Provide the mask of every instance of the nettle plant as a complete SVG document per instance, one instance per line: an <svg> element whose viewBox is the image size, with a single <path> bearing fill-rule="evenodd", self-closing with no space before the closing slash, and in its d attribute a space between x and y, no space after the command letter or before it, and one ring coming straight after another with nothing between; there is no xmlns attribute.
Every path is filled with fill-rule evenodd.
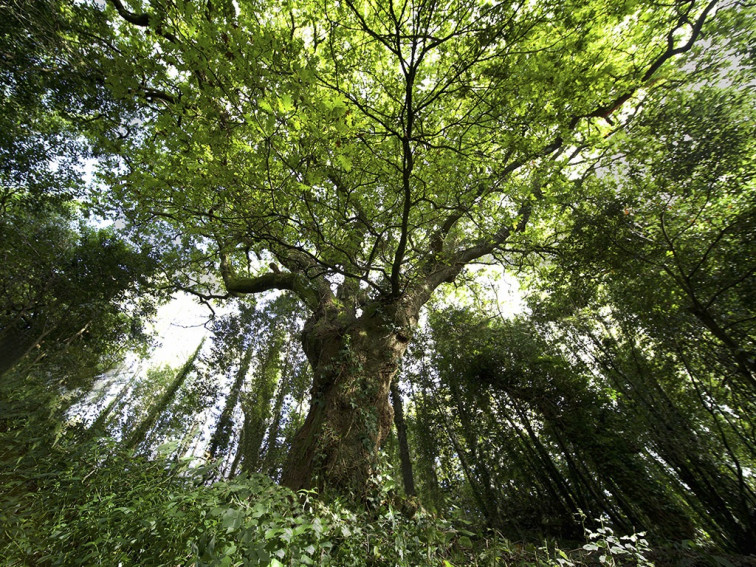
<svg viewBox="0 0 756 567"><path fill-rule="evenodd" d="M584 526L584 532L588 542L582 546L584 550L597 555L599 560L602 564L614 567L618 565L633 564L640 566L651 566L655 565L647 557L650 547L648 542L645 538L645 532L634 533L629 535L618 536L608 524L608 519L603 516L598 519L599 527L594 531Z"/></svg>

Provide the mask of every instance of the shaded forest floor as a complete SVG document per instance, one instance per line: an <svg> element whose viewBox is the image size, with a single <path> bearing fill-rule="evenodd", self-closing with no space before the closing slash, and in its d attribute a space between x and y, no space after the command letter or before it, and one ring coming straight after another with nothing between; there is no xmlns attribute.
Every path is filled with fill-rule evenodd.
<svg viewBox="0 0 756 567"><path fill-rule="evenodd" d="M11 463L6 452L0 478L0 562L3 566L32 565L167 565L225 566L340 565L411 566L430 565L448 567L496 565L575 567L579 566L624 565L747 567L756 565L756 558L708 552L705 544L689 542L652 545L640 534L621 536L602 523L594 530L587 529L584 542L548 540L513 541L471 523L459 509L451 512L449 519L413 507L411 502L397 495L385 476L373 499L359 506L338 498L322 499L303 491L298 497L259 474L208 484L213 468L192 466L188 461L149 460L123 454L101 444L90 446L41 452L33 448Z"/></svg>

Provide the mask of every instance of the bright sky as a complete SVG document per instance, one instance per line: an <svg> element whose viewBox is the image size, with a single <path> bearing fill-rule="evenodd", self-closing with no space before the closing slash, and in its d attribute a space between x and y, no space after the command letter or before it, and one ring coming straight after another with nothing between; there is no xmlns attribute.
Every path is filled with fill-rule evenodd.
<svg viewBox="0 0 756 567"><path fill-rule="evenodd" d="M211 315L210 310L205 306L198 304L196 300L187 294L180 293L175 295L173 300L159 309L156 319L152 327L156 333L160 345L154 352L150 358L150 365L168 364L174 367L183 364L196 349L202 339L210 334L204 326L208 321ZM216 309L216 313L219 315L223 312Z"/></svg>

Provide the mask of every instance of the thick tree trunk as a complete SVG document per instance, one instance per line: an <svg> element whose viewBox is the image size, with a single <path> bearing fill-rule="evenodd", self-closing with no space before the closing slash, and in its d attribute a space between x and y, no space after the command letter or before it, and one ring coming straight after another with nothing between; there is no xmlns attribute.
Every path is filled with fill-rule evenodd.
<svg viewBox="0 0 756 567"><path fill-rule="evenodd" d="M309 412L304 424L294 438L282 477L282 484L295 490L327 487L342 493L362 497L366 494L378 451L391 428L393 413L389 398L390 385L408 344L409 330L417 324L417 311L397 302L372 304L359 318L345 316L342 310L318 311L306 323L302 336L304 351L314 371Z"/></svg>

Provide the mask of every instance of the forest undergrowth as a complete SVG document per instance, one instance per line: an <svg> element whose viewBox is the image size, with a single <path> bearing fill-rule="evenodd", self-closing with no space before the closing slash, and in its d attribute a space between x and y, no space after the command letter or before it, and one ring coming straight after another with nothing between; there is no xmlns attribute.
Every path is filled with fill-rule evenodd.
<svg viewBox="0 0 756 567"><path fill-rule="evenodd" d="M0 479L0 557L2 566L40 565L165 566L261 566L272 567L310 565L357 566L440 566L447 567L499 565L541 567L685 565L689 566L742 567L756 565L753 557L718 554L706 541L658 542L652 547L644 533L616 534L605 518L582 518L585 540L578 541L531 537L515 541L470 520L464 509L454 508L443 514L432 513L419 506L417 499L401 496L390 474L376 475L373 496L360 503L305 490L295 494L259 473L208 484L214 467L166 457L175 447L161 446L158 457L149 460L118 450L116 442L101 439L84 445L59 438L52 450L41 452L40 442L7 430L2 433L6 456L22 447L26 451Z"/></svg>

